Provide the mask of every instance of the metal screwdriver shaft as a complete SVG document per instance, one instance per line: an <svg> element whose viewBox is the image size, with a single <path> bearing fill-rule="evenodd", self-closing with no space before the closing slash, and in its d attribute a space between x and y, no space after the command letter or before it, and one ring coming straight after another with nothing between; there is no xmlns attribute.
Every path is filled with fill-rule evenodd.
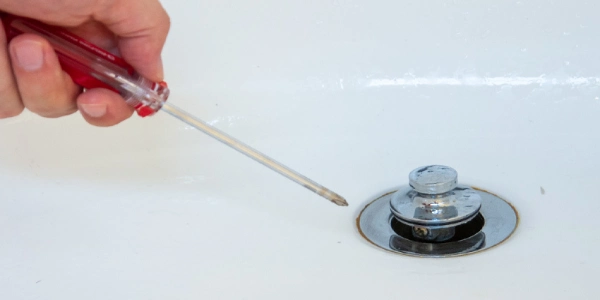
<svg viewBox="0 0 600 300"><path fill-rule="evenodd" d="M347 201L339 195L308 178L296 172L256 150L201 120L200 120L184 111L169 103L164 103L161 110L203 132L229 146L243 154L264 165L310 190L340 206L348 206Z"/></svg>

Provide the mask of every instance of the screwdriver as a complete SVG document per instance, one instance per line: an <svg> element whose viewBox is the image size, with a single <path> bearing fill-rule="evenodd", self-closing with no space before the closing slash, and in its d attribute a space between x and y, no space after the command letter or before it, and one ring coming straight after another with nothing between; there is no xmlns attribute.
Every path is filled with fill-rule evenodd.
<svg viewBox="0 0 600 300"><path fill-rule="evenodd" d="M121 58L83 39L60 27L48 25L41 22L0 12L8 40L24 33L38 34L48 40L55 50L64 71L69 74L75 83L87 89L96 88L105 88L118 93L125 99L126 103L134 108L140 117L145 117L153 115L159 111L163 111L214 138L254 160L312 191L339 206L349 206L344 198L314 181L280 163L181 109L167 101L170 91L165 82L154 82L140 75L127 63Z"/></svg>

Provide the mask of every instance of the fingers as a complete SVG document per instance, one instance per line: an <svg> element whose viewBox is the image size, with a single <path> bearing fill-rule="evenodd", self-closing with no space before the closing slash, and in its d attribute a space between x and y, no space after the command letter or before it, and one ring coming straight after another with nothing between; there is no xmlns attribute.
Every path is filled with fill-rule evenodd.
<svg viewBox="0 0 600 300"><path fill-rule="evenodd" d="M79 109L85 120L92 125L104 127L115 125L127 119L132 115L133 111L118 94L104 89L92 89L80 95L81 90L61 68L57 57L51 46L42 38L35 35L24 34L14 38L8 47L10 55L4 52L5 62L2 61L2 53L0 53L0 72L6 72L7 76L0 77L0 86L6 86L5 91L0 90L0 116L10 117L20 113L24 107L33 112L42 116L52 118L71 114ZM1 68L3 63L7 68ZM0 47L0 51L7 48ZM12 73L10 68L12 62Z"/></svg>
<svg viewBox="0 0 600 300"><path fill-rule="evenodd" d="M118 48L124 59L128 62L142 75L153 81L163 81L163 70L161 58L161 54L170 26L170 19L159 0L78 0L64 1L16 0L0 0L0 7L6 12L35 19L55 25L71 27L76 27L91 21L97 21L104 24L109 30L118 36Z"/></svg>
<svg viewBox="0 0 600 300"><path fill-rule="evenodd" d="M158 0L107 0L108 5L104 9L100 9L94 13L94 18L106 25L108 29L115 33L119 37L118 44L120 52L124 59L129 63L142 75L153 81L163 81L163 70L161 58L161 53L170 28L170 18Z"/></svg>
<svg viewBox="0 0 600 300"><path fill-rule="evenodd" d="M9 47L12 64L20 96L20 101L17 94L16 102L22 102L27 109L42 116L50 118L64 116L80 110L85 120L92 125L105 127L115 125L127 119L132 115L133 111L118 94L104 89L92 89L80 95L81 88L74 84L70 77L62 70L55 52L45 40L35 35L19 35L12 40Z"/></svg>
<svg viewBox="0 0 600 300"><path fill-rule="evenodd" d="M71 29L114 53L117 52L143 76L153 81L163 81L163 71L161 54L170 26L170 19L158 0L80 0L76 1L0 0L0 7L6 12L35 19L55 25L71 27ZM74 101L81 89L75 85L67 74L61 70L55 53L44 39L30 35L20 35L10 42L8 54L2 48L2 40L6 44L4 37L0 36L0 117L18 114L25 107L34 112L46 117L56 117L66 115L80 109L84 117L89 123L99 126L108 126L116 124L130 117L133 110L126 105L121 97L107 90L91 90L79 96L77 103ZM116 38L117 49L111 49ZM8 62L12 63L12 75Z"/></svg>
<svg viewBox="0 0 600 300"><path fill-rule="evenodd" d="M92 125L103 127L112 126L117 124L131 117L133 110L130 106L128 106L121 96L111 91L104 89L93 89L87 91L79 96L77 100L77 105L85 120Z"/></svg>
<svg viewBox="0 0 600 300"><path fill-rule="evenodd" d="M46 40L36 35L25 34L15 37L10 43L9 49L13 71L22 103L27 109L43 117L54 118L68 115L76 111L77 107L74 100L81 90L61 68L57 57L53 49Z"/></svg>
<svg viewBox="0 0 600 300"><path fill-rule="evenodd" d="M1 22L0 23L0 119L5 118L13 117L20 114L24 108L17 90L15 81L12 73L8 51L6 37Z"/></svg>

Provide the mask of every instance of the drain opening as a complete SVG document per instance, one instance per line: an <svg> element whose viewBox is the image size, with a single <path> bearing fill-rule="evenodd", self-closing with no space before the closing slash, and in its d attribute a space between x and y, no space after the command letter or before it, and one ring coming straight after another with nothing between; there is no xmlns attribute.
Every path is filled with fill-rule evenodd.
<svg viewBox="0 0 600 300"><path fill-rule="evenodd" d="M453 237L445 241L426 241L426 240L417 238L413 233L413 227L405 224L392 217L390 221L390 225L393 231L398 235L408 240L419 242L426 242L430 243L439 244L460 241L466 239L475 235L480 232L483 228L485 224L485 219L479 212L473 219L468 222L464 224L459 225L454 228L454 233Z"/></svg>

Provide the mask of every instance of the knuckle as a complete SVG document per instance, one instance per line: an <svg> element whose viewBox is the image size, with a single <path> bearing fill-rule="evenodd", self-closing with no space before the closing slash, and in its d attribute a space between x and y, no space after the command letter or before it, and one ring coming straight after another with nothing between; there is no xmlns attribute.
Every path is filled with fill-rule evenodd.
<svg viewBox="0 0 600 300"><path fill-rule="evenodd" d="M1 108L0 106L0 119L5 119L15 117L19 115L23 112L24 108L21 106L17 106L13 108Z"/></svg>
<svg viewBox="0 0 600 300"><path fill-rule="evenodd" d="M159 10L155 13L155 17L153 21L148 29L153 31L161 36L161 38L167 36L172 24L171 23L171 18L169 14L165 11L163 7L159 5Z"/></svg>
<svg viewBox="0 0 600 300"><path fill-rule="evenodd" d="M4 119L14 117L20 115L24 109L23 105L14 85L2 85L0 88L0 119Z"/></svg>
<svg viewBox="0 0 600 300"><path fill-rule="evenodd" d="M164 16L164 21L163 19L164 25L165 26L167 33L170 30L171 26L171 18L165 11Z"/></svg>
<svg viewBox="0 0 600 300"><path fill-rule="evenodd" d="M77 109L71 108L69 109L68 109L60 111L56 111L45 113L43 114L39 113L37 114L44 118L49 118L51 119L58 118L70 115L77 111Z"/></svg>
<svg viewBox="0 0 600 300"><path fill-rule="evenodd" d="M26 91L21 90L21 94L24 105L30 111L40 116L47 118L56 118L70 114L77 110L76 101L76 96L78 95L79 89L74 87L72 90L68 86L63 89L59 89L55 88L51 89L46 89L43 87L37 87L31 86L31 89ZM55 86L65 86L59 83Z"/></svg>
<svg viewBox="0 0 600 300"><path fill-rule="evenodd" d="M43 103L42 101L25 101L25 105L28 110L32 112L41 116L52 115L55 111L56 110L52 107Z"/></svg>
<svg viewBox="0 0 600 300"><path fill-rule="evenodd" d="M70 114L76 109L74 103L68 103L64 101L54 101L50 100L46 101L42 100L38 100L34 101L25 101L27 109L36 114L45 118L56 118Z"/></svg>
<svg viewBox="0 0 600 300"><path fill-rule="evenodd" d="M56 109L45 109L35 110L29 109L33 112L42 117L47 118L57 118L69 115L77 111L77 109L71 108L60 108Z"/></svg>

